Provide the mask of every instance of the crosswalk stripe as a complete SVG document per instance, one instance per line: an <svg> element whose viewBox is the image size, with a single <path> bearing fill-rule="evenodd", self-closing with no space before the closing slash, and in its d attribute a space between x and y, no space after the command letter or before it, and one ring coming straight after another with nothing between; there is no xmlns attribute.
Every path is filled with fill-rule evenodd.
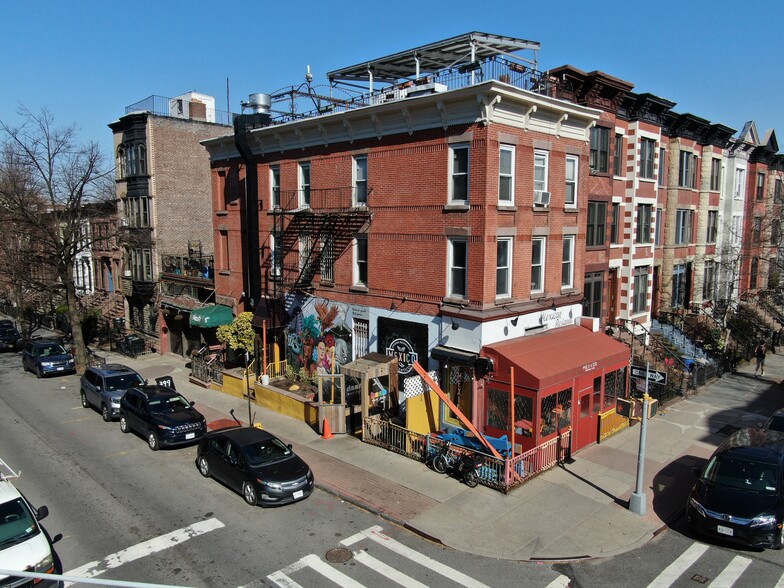
<svg viewBox="0 0 784 588"><path fill-rule="evenodd" d="M700 557L704 554L708 548L707 544L693 543L690 547L660 573L654 581L649 584L649 588L666 588L672 585L673 582Z"/></svg>
<svg viewBox="0 0 784 588"><path fill-rule="evenodd" d="M779 579L774 588L784 588L784 574L782 574L782 575Z"/></svg>
<svg viewBox="0 0 784 588"><path fill-rule="evenodd" d="M321 560L318 556L312 554L302 558L301 560L307 566L343 588L365 588L364 586Z"/></svg>
<svg viewBox="0 0 784 588"><path fill-rule="evenodd" d="M750 558L739 556L735 556L719 575L710 584L711 588L731 588L735 582L752 562Z"/></svg>
<svg viewBox="0 0 784 588"><path fill-rule="evenodd" d="M488 586L458 571L416 551L398 542L382 532L381 526L374 526L362 532L368 538L398 554L411 560L467 588L489 588Z"/></svg>
<svg viewBox="0 0 784 588"><path fill-rule="evenodd" d="M398 584L407 588L428 588L428 586L401 572L363 551L354 552L354 559L381 574L390 580Z"/></svg>
<svg viewBox="0 0 784 588"><path fill-rule="evenodd" d="M546 588L566 588L569 586L570 578L564 575L560 575L560 576L546 586Z"/></svg>
<svg viewBox="0 0 784 588"><path fill-rule="evenodd" d="M179 544L190 539L216 529L224 527L223 523L215 518L211 518L135 545L108 556L103 560L91 562L80 567L64 573L69 576L79 576L85 578L93 578L109 570Z"/></svg>
<svg viewBox="0 0 784 588"><path fill-rule="evenodd" d="M302 586L294 581L286 574L282 571L277 571L272 574L268 575L267 578L280 588L303 588Z"/></svg>

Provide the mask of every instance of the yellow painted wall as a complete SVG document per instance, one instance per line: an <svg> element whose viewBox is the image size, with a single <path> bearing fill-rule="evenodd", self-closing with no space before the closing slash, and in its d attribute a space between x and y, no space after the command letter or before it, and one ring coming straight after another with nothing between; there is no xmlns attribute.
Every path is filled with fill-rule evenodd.
<svg viewBox="0 0 784 588"><path fill-rule="evenodd" d="M317 404L303 400L300 396L290 395L280 390L267 388L256 382L255 388L256 392L256 404L276 412L305 422L311 425L316 425L318 422L318 409Z"/></svg>
<svg viewBox="0 0 784 588"><path fill-rule="evenodd" d="M424 394L408 398L406 401L406 428L413 431L421 434L425 434L439 430L439 404L440 400L437 394L433 390Z"/></svg>

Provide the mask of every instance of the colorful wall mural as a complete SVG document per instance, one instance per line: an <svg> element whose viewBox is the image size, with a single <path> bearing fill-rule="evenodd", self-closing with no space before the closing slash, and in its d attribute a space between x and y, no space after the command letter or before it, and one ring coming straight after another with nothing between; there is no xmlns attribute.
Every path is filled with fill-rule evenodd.
<svg viewBox="0 0 784 588"><path fill-rule="evenodd" d="M299 373L303 368L309 375L339 373L339 366L352 361L352 333L348 305L315 298L292 300L289 315L294 318L289 322L287 332L287 364Z"/></svg>

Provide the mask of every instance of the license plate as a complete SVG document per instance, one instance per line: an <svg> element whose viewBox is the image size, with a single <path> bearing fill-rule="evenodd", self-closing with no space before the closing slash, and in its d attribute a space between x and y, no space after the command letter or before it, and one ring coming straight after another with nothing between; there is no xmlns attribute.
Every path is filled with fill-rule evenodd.
<svg viewBox="0 0 784 588"><path fill-rule="evenodd" d="M304 494L304 491L300 490L298 491L293 492L293 498L296 499L302 498Z"/></svg>
<svg viewBox="0 0 784 588"><path fill-rule="evenodd" d="M733 536L735 531L731 528L720 525L717 525L717 532L724 535Z"/></svg>
<svg viewBox="0 0 784 588"><path fill-rule="evenodd" d="M192 433L186 433L185 438L186 439L191 439L195 438L195 433L191 432Z"/></svg>
<svg viewBox="0 0 784 588"><path fill-rule="evenodd" d="M57 367L56 370L59 371L63 371L64 369L64 367Z"/></svg>

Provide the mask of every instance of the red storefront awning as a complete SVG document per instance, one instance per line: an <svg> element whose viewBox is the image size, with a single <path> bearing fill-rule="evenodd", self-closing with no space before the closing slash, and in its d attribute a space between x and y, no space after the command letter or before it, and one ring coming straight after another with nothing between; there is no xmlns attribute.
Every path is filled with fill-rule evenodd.
<svg viewBox="0 0 784 588"><path fill-rule="evenodd" d="M521 337L485 346L482 350L482 354L493 358L496 377L508 371L509 367L515 367L515 384L529 389L540 390L598 369L629 360L631 351L629 347L600 332L594 332L579 326L566 326L535 335Z"/></svg>

